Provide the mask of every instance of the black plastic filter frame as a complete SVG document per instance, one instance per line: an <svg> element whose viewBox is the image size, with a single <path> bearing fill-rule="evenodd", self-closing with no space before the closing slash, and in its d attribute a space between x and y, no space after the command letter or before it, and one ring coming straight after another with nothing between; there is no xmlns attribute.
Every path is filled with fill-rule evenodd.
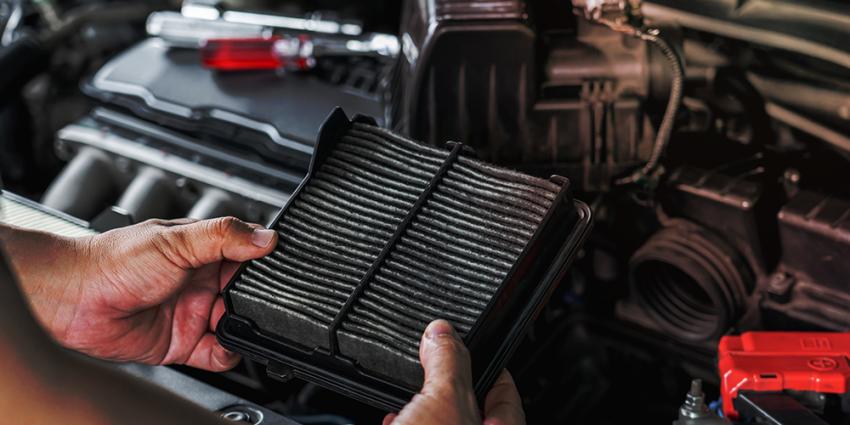
<svg viewBox="0 0 850 425"><path fill-rule="evenodd" d="M526 331L567 271L591 228L591 211L584 203L572 200L568 180L554 175L550 180L562 187L538 227L504 280L465 337L472 359L476 395L482 399L519 344ZM393 370L378 372L362 367L339 352L337 336L343 321L421 209L459 157L475 155L466 145L450 142L446 145L449 154L337 314L329 327L329 350L321 347L307 349L298 343L264 332L249 319L236 314L230 295L230 290L249 263L243 264L224 291L226 313L218 325L217 336L224 347L267 365L268 375L281 379L299 377L382 409L397 410L409 401L417 390L393 377ZM334 149L337 142L357 123L376 125L374 120L360 115L350 122L343 111L337 107L322 126L308 175L269 227L274 228Z"/></svg>

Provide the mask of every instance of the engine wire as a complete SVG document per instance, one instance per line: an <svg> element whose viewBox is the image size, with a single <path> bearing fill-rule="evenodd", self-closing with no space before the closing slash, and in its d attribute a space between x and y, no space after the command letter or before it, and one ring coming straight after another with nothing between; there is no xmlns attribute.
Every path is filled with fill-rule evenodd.
<svg viewBox="0 0 850 425"><path fill-rule="evenodd" d="M640 39L655 45L660 49L669 63L672 71L671 88L669 97L662 121L658 128L651 156L643 167L630 175L616 180L614 184L623 185L640 182L652 174L657 168L667 148L674 125L676 116L682 100L684 76L683 64L679 55L664 38L660 37L657 28L644 31L636 29L633 35Z"/></svg>
<svg viewBox="0 0 850 425"><path fill-rule="evenodd" d="M614 185L624 185L647 182L656 171L667 148L675 122L676 116L682 101L684 78L684 67L682 59L678 52L660 35L660 30L656 28L647 28L643 26L643 18L640 8L640 0L634 0L627 3L619 2L608 3L603 0L584 4L584 17L592 22L604 25L615 31L634 37L656 46L660 49L669 63L672 73L670 94L662 120L657 130L652 152L650 157L644 166L627 176L619 178L614 181ZM614 19L607 13L615 9Z"/></svg>

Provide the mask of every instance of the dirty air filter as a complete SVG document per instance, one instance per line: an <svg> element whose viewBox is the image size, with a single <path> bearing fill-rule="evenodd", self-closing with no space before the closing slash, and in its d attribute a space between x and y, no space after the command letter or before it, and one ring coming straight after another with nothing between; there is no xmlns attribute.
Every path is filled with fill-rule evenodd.
<svg viewBox="0 0 850 425"><path fill-rule="evenodd" d="M299 376L384 409L397 409L410 399L422 383L422 370L418 360L418 343L429 321L442 317L453 324L470 349L477 395L485 394L532 320L563 275L588 230L591 214L585 205L571 198L566 178L539 179L479 162L468 147L451 142L442 150L405 139L376 126L373 120L358 117L351 123L338 108L323 125L309 174L271 225L280 233L279 245L271 255L245 264L225 289L227 313L219 325L218 336L224 346L267 364L270 375L280 378Z"/></svg>

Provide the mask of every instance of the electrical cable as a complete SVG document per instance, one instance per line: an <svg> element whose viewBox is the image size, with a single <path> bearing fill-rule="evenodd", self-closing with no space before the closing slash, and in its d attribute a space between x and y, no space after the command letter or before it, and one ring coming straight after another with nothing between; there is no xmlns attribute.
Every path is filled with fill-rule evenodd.
<svg viewBox="0 0 850 425"><path fill-rule="evenodd" d="M655 45L660 49L669 63L672 71L671 89L667 105L660 125L657 131L651 156L643 167L630 175L616 180L614 184L623 185L640 182L652 174L657 168L667 147L675 123L675 119L683 97L684 69L680 56L665 39L659 36L658 30L652 29L644 31L636 29L633 35L640 39Z"/></svg>
<svg viewBox="0 0 850 425"><path fill-rule="evenodd" d="M682 59L678 52L660 35L660 31L656 28L648 28L644 27L640 0L632 0L628 2L608 0L598 0L592 1L573 0L576 13L592 22L607 26L613 30L639 39L656 46L661 50L670 65L672 73L670 96L661 122L657 131L651 155L645 165L631 174L615 180L614 185L624 185L645 182L657 169L666 150L674 126L677 113L682 101L684 80L684 67Z"/></svg>

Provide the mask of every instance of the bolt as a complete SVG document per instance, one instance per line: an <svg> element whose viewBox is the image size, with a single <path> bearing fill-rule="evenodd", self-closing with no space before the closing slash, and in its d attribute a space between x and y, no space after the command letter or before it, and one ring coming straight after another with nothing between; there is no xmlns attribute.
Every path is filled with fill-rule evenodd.
<svg viewBox="0 0 850 425"><path fill-rule="evenodd" d="M773 301L779 303L787 303L791 299L793 287L796 281L795 277L787 273L781 272L776 272L770 279L766 288L767 296Z"/></svg>
<svg viewBox="0 0 850 425"><path fill-rule="evenodd" d="M253 407L242 405L234 405L221 410L219 412L220 417L229 421L236 422L246 423L254 425L258 425L262 423L264 418L261 411Z"/></svg>
<svg viewBox="0 0 850 425"><path fill-rule="evenodd" d="M684 403L681 407L679 413L680 418L695 419L703 418L712 416L705 402L705 396L702 389L702 383L701 379L693 379L691 383L691 388L687 395Z"/></svg>
<svg viewBox="0 0 850 425"><path fill-rule="evenodd" d="M223 418L235 422L250 422L250 417L247 413L238 411L229 411L231 412L226 412L221 415Z"/></svg>

